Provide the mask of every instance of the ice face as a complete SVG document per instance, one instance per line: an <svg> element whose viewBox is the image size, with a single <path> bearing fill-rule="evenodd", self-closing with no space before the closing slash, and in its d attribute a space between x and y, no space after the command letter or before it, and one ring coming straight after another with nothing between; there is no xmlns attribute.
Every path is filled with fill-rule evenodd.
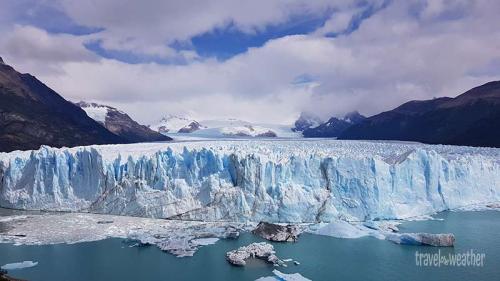
<svg viewBox="0 0 500 281"><path fill-rule="evenodd" d="M425 145L412 143L320 140L249 140L243 141L216 141L92 146L60 149L45 147L35 151L0 153L0 206L10 208L78 211L159 218L171 218L214 221L325 222L335 219L358 221L378 219L401 219L429 214L448 209L462 208L469 205L500 201L500 149Z"/></svg>

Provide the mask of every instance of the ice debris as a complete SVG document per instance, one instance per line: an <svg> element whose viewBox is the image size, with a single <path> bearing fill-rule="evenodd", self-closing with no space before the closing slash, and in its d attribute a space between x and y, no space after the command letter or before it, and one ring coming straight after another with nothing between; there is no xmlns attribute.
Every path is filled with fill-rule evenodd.
<svg viewBox="0 0 500 281"><path fill-rule="evenodd" d="M278 242L293 242L297 241L299 235L301 234L302 230L299 226L295 225L289 225L291 224L283 225L275 224L264 222L260 222L257 226L252 232L252 233L261 237L267 240Z"/></svg>
<svg viewBox="0 0 500 281"><path fill-rule="evenodd" d="M276 276L272 276L262 277L255 280L256 281L311 281L311 279L306 278L299 273L287 274L281 272L275 269L274 271L273 269L273 274Z"/></svg>
<svg viewBox="0 0 500 281"><path fill-rule="evenodd" d="M14 270L32 267L38 265L38 262L28 261L21 261L23 262L9 263L4 265L0 267L1 269L6 270Z"/></svg>
<svg viewBox="0 0 500 281"><path fill-rule="evenodd" d="M246 246L243 246L235 250L230 251L226 253L226 257L227 261L234 265L238 266L242 266L246 265L246 260L250 258L256 258L264 260L275 265L280 265L285 263L275 255L274 247L270 244L265 242L261 242L259 243L253 243Z"/></svg>

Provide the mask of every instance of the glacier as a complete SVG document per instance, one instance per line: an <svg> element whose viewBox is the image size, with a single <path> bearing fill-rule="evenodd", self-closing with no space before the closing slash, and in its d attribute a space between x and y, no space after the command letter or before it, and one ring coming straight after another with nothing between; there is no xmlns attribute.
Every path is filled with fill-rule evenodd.
<svg viewBox="0 0 500 281"><path fill-rule="evenodd" d="M403 142L316 140L207 140L170 143L148 143L117 145L99 145L69 148L42 147L38 150L0 153L0 207L30 210L66 211L187 220L250 222L263 221L305 223L328 222L337 220L360 221L387 219L403 219L436 213L440 211L500 201L500 149L437 145Z"/></svg>

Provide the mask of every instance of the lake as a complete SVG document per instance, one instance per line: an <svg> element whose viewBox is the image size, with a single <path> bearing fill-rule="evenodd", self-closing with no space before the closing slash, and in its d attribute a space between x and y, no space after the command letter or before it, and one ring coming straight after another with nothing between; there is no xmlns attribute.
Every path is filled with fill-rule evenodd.
<svg viewBox="0 0 500 281"><path fill-rule="evenodd" d="M500 280L500 238L500 211L483 211L481 212L444 212L435 216L444 220L421 221L407 222L400 226L401 232L454 233L456 238L455 248L446 248L400 245L370 237L355 239L344 239L308 234L303 234L297 243L273 243L278 256L283 259L290 258L299 261L300 265L289 263L288 267L280 267L276 269L286 273L299 273L312 280L493 280ZM68 245L64 244L36 246L15 246L11 244L0 244L0 265L27 260L35 261L39 264L34 267L10 271L8 275L33 281L74 280L107 280L233 280L254 280L260 277L273 275L272 270L276 268L260 261L251 262L245 267L233 267L225 259L225 252L250 243L264 240L245 232L236 240L220 240L216 244L203 247L192 257L178 258L164 252L153 246L143 247L130 247L132 243L119 239L112 239ZM480 267L447 266L435 267L416 266L415 252L436 254L439 250L442 256L451 253L464 253L471 249L476 253L485 254L484 266Z"/></svg>

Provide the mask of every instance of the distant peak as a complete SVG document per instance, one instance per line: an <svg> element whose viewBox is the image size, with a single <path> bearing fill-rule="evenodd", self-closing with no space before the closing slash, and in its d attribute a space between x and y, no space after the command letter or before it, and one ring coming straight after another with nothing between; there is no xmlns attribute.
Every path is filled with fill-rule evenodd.
<svg viewBox="0 0 500 281"><path fill-rule="evenodd" d="M1 56L0 59L0 64L5 64Z"/></svg>
<svg viewBox="0 0 500 281"><path fill-rule="evenodd" d="M358 123L364 120L366 117L362 115L357 111L354 111L346 113L343 119L345 121L349 123Z"/></svg>

